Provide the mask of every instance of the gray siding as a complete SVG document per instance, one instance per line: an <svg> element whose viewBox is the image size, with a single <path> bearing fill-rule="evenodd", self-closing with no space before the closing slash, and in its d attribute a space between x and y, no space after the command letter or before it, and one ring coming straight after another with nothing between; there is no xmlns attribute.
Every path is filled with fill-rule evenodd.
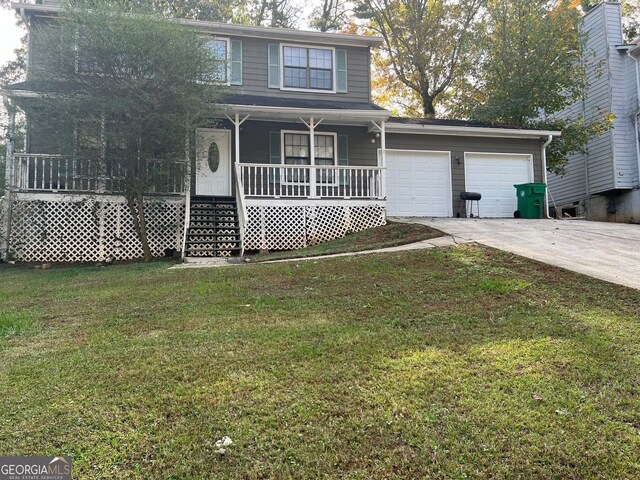
<svg viewBox="0 0 640 480"><path fill-rule="evenodd" d="M366 47L350 47L342 46L336 47L347 51L347 93L301 92L281 90L268 87L268 44L273 43L279 44L280 42L261 38L241 37L229 37L242 42L242 86L229 86L230 92L252 95L285 97L295 99L345 101L366 103L370 101L370 49ZM40 29L45 26L51 28L51 19L33 16L31 22L32 26L29 53L29 79L36 79L39 69L43 65L42 50L42 40L43 36Z"/></svg>
<svg viewBox="0 0 640 480"><path fill-rule="evenodd" d="M632 119L636 109L636 103L631 103L632 97L628 97L629 89L626 63L634 60L629 58L625 51L620 51L616 47L624 42L622 26L621 10L619 4L604 4L604 10L606 14L606 27L609 40L609 56L610 84L612 100L612 111L616 117L612 134L614 157L614 182L616 188L630 188L634 186L633 177L635 172L636 154L634 132L635 127Z"/></svg>
<svg viewBox="0 0 640 480"><path fill-rule="evenodd" d="M563 205L570 204L574 201L581 200L587 196L587 188L586 175L587 167L585 155L579 154L568 157L565 167L565 174L561 177L550 173L548 176L548 188L552 195L555 202L558 206ZM575 118L582 114L582 108L581 104L575 104L565 111L563 117L568 116Z"/></svg>
<svg viewBox="0 0 640 480"><path fill-rule="evenodd" d="M248 121L242 124L240 135L240 163L257 163L270 164L270 132L279 132L283 130L296 130L304 133L309 131L304 124L297 123L289 123L258 121ZM371 142L373 135L367 132L367 127L340 126L328 124L317 127L316 131L323 132L334 132L340 135L348 135L348 166L377 166L378 162L377 155L377 145ZM231 151L232 162L235 162L235 128L229 121L225 120L209 126L216 128L231 130L232 153ZM192 148L191 155L191 190L195 193L195 173L196 169L194 152ZM235 182L232 189L235 193Z"/></svg>
<svg viewBox="0 0 640 480"><path fill-rule="evenodd" d="M247 121L242 126L240 137L240 163L269 163L269 132L285 130L298 130L303 133L308 131L305 125L299 124L253 121ZM358 127L327 125L321 125L315 130L321 132L335 132L340 135L348 135L348 165L353 166L377 166L377 145L370 142L373 135L368 133L366 127ZM232 138L234 134L232 125L228 122L223 122L220 127L232 130Z"/></svg>
<svg viewBox="0 0 640 480"><path fill-rule="evenodd" d="M559 114L559 118L577 118L583 115L586 121L596 120L602 112L612 112L615 116L613 129L600 137L591 139L587 146L589 153L569 156L566 168L566 174L561 177L553 175L548 176L550 189L558 206L564 206L584 201L592 195L616 189L630 189L638 184L637 159L635 136L634 115L637 109L635 65L625 52L617 49L623 43L620 4L611 2L601 4L586 15L583 21L583 29L588 34L587 51L594 56L589 59L589 85L583 100L578 102Z"/></svg>
<svg viewBox="0 0 640 480"><path fill-rule="evenodd" d="M617 64L610 60L620 54L615 49L615 45L622 43L621 33L609 28L610 20L614 17L619 17L619 7L607 4L603 4L587 15L584 21L584 28L588 35L587 51L592 51L594 56L589 69L589 86L585 94L584 109L583 113L587 121L596 120L601 111L612 111L613 96L612 89L612 79L620 73L612 71L611 67ZM612 139L612 132L608 132L600 137L591 140L588 145L589 150L587 164L588 194L600 192L615 188L616 183Z"/></svg>
<svg viewBox="0 0 640 480"><path fill-rule="evenodd" d="M413 134L387 134L386 145L388 149L451 151L452 192L453 196L453 211L457 212L460 206L459 194L465 190L464 157L465 152L529 154L533 155L534 179L537 183L543 181L542 169L541 146L541 140L528 140L497 138L442 136L437 136Z"/></svg>
<svg viewBox="0 0 640 480"><path fill-rule="evenodd" d="M368 47L338 47L347 50L347 65L348 93L297 92L281 90L268 87L268 44L278 42L264 39L232 37L242 41L243 57L243 85L230 87L231 92L245 94L267 96L275 96L291 98L358 102L370 102L370 52Z"/></svg>
<svg viewBox="0 0 640 480"><path fill-rule="evenodd" d="M624 147L616 149L616 156L623 155L624 161L618 163L618 168L625 172L628 183L628 187L634 187L639 185L640 181L638 167L637 135L636 131L635 118L638 108L638 82L636 66L636 62L625 53L624 59L626 98L626 102L625 106L626 128L624 142Z"/></svg>
<svg viewBox="0 0 640 480"><path fill-rule="evenodd" d="M51 19L41 17L31 16L31 25L29 33L28 60L27 76L28 80L34 80L38 79L38 74L42 72L44 61L44 54L43 49L45 41L52 36L44 32L44 28L48 30L54 28L60 30Z"/></svg>

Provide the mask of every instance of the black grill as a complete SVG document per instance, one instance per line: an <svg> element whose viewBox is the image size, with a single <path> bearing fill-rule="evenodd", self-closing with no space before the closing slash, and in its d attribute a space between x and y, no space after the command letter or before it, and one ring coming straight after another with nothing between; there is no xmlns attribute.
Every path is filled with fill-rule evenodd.
<svg viewBox="0 0 640 480"><path fill-rule="evenodd" d="M459 218L461 217L461 213L463 202L465 206L465 211L469 218L474 218L473 209L473 203L475 200L477 207L477 217L479 217L479 202L482 197L481 193L475 192L470 192L464 191L460 193L461 202L457 216ZM470 210L466 208L470 201Z"/></svg>

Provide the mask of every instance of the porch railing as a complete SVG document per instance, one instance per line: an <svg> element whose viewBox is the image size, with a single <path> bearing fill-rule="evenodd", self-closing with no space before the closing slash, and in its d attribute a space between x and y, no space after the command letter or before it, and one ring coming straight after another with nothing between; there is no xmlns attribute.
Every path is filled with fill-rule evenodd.
<svg viewBox="0 0 640 480"><path fill-rule="evenodd" d="M285 165L245 164L241 163L237 166L244 193L247 197L273 197L334 198L357 199L384 199L383 178L385 169L381 167L333 166Z"/></svg>
<svg viewBox="0 0 640 480"><path fill-rule="evenodd" d="M235 179L236 189L236 196L238 219L240 231L241 247L241 251L240 255L244 256L244 242L246 227L248 220L248 214L246 206L244 190L240 177L240 165L236 163Z"/></svg>
<svg viewBox="0 0 640 480"><path fill-rule="evenodd" d="M125 177L121 174L123 170L122 165L117 162L106 162L100 163L87 159L76 158L71 156L43 154L14 154L15 173L14 184L17 189L23 191L82 192L121 193L125 191ZM186 162L181 160L169 162L167 161L149 160L146 165L149 182L148 193L180 194L185 192L185 176L187 171Z"/></svg>

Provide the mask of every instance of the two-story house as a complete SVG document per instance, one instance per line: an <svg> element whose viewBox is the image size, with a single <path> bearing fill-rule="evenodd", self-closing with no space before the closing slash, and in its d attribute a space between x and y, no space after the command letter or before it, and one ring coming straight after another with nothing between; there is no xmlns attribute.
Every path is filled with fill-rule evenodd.
<svg viewBox="0 0 640 480"><path fill-rule="evenodd" d="M625 222L640 222L640 149L638 141L638 115L640 111L638 98L639 72L637 62L640 55L640 47L634 44L624 45L621 4L617 2L602 2L587 13L582 20L582 27L587 37L586 48L589 63L588 86L583 98L562 112L557 116L576 119L582 117L587 121L596 120L601 114L610 112L615 115L613 128L588 142L587 153L571 155L568 159L564 176L549 175L549 187L558 213L573 216L583 216L592 220Z"/></svg>
<svg viewBox="0 0 640 480"><path fill-rule="evenodd" d="M510 218L517 206L513 184L545 180L545 144L557 133L469 124L465 122L398 118L372 103L370 85L371 49L381 46L382 39L374 37L269 28L191 20L185 22L202 32L228 66L223 72L230 91L211 113L217 120L215 128L200 128L195 132L196 146L193 156L176 163L174 180L164 182L148 200L149 238L155 256L170 250L182 251L186 257L232 255L259 249L278 250L299 248L386 223L387 216L465 216L467 211L459 199L462 191L482 192L481 215ZM4 88L8 101L24 110L27 118L27 136L24 154L13 152L7 164L9 211L6 222L5 253L21 261L94 261L108 257L123 259L140 257L141 251L115 177L101 178L69 157L55 153L30 122L27 103L37 101L38 87L28 74L27 81ZM42 4L12 4L29 26L56 16L58 3L45 0ZM29 70L37 67L38 41L29 37Z"/></svg>

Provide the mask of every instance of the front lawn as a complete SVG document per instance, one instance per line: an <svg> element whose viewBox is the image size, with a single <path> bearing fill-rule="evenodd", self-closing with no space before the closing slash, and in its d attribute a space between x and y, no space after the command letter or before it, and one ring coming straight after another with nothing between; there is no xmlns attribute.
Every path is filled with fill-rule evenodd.
<svg viewBox="0 0 640 480"><path fill-rule="evenodd" d="M349 234L344 237L320 244L301 249L286 251L257 254L247 256L248 260L254 262L270 261L275 260L307 257L373 250L413 243L443 236L442 232L422 224L388 222L386 225Z"/></svg>
<svg viewBox="0 0 640 480"><path fill-rule="evenodd" d="M43 270L14 268L0 270L0 455L70 455L74 462L74 478L338 478L375 479L460 478L621 479L640 478L640 293L485 248L461 247L282 264L168 271L164 263ZM222 455L214 443L226 435L235 442Z"/></svg>

